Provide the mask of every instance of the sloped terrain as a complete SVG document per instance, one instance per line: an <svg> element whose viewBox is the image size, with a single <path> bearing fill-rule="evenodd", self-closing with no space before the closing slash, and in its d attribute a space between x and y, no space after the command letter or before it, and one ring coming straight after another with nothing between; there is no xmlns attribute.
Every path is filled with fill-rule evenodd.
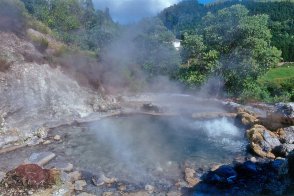
<svg viewBox="0 0 294 196"><path fill-rule="evenodd" d="M0 91L1 95L0 100L0 112L2 117L0 141L0 148L12 142L26 139L33 136L35 130L44 126L44 123L57 122L64 122L86 116L91 113L96 111L105 110L112 108L111 104L99 92L95 92L91 89L85 87L81 87L74 79L67 75L57 66L51 66L43 59L43 55L35 48L33 44L10 33L0 32L0 39L1 63L0 82L1 86ZM5 133L9 133L14 127L14 135L13 139L6 139L10 137L4 137Z"/></svg>

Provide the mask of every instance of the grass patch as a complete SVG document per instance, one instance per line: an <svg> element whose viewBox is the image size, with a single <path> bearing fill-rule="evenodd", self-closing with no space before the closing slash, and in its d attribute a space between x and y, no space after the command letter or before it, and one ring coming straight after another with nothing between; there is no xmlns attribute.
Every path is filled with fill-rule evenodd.
<svg viewBox="0 0 294 196"><path fill-rule="evenodd" d="M294 78L294 64L286 64L280 67L274 68L270 70L263 76L259 79L259 82L263 84L267 82L283 83L285 80L289 80L293 78Z"/></svg>
<svg viewBox="0 0 294 196"><path fill-rule="evenodd" d="M255 90L254 88L250 88L249 92L252 93L252 92L260 98L268 102L281 102L294 101L294 63L287 63L275 68L270 69L266 74L262 76L258 79L258 83L260 92ZM265 95L266 96L261 96L261 95Z"/></svg>

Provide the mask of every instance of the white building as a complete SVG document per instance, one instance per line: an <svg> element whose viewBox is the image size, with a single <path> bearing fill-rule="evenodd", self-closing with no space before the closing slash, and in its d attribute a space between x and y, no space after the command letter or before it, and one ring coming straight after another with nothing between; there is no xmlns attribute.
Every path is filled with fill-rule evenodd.
<svg viewBox="0 0 294 196"><path fill-rule="evenodd" d="M176 39L172 42L173 44L173 46L177 49L175 50L179 50L181 46L181 40L177 39Z"/></svg>

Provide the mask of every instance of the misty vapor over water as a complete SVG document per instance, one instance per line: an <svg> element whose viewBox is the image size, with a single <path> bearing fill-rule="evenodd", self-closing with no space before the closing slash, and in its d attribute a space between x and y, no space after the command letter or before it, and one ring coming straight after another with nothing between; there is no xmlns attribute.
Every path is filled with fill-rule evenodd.
<svg viewBox="0 0 294 196"><path fill-rule="evenodd" d="M98 164L104 161L106 165L101 166L102 169L106 167L108 161L112 162L113 168L112 175L117 175L128 176L126 179L136 182L142 182L158 180L160 175L165 175L169 178L174 178L176 168L186 160L191 160L196 162L199 166L210 164L214 162L225 162L233 159L234 153L241 153L245 143L241 129L235 126L232 122L227 119L219 119L207 121L194 121L180 117L167 118L144 116L135 116L131 117L122 117L115 119L107 119L94 123L90 125L91 132L96 135L96 144L86 144L89 145L99 145L100 147L95 150L98 154L105 150L104 156L99 156ZM182 175L179 170L177 175Z"/></svg>

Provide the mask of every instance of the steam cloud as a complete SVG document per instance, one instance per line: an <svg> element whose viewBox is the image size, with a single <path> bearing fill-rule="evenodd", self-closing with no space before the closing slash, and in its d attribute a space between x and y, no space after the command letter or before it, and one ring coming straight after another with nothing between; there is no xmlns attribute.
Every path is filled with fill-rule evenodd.
<svg viewBox="0 0 294 196"><path fill-rule="evenodd" d="M155 182L163 172L165 176L181 174L176 172L174 166L185 160L193 153L193 156L200 156L202 160L197 160L198 165L201 161L206 164L210 161L216 161L222 156L228 156L220 149L226 149L230 154L241 152L244 145L243 135L239 128L235 126L233 122L225 118L206 121L194 121L190 119L179 117L175 120L174 118L166 119L159 118L156 122L152 117L137 116L132 118L112 119L108 119L90 124L90 129L96 134L97 142L102 146L97 150L101 151L105 150L110 151L106 157L100 158L102 163L106 161L102 159L111 160L114 168L113 170L117 170L113 175L124 173L123 176L127 175L129 180L136 182ZM172 178L180 176L169 176ZM219 150L219 154L215 152Z"/></svg>

